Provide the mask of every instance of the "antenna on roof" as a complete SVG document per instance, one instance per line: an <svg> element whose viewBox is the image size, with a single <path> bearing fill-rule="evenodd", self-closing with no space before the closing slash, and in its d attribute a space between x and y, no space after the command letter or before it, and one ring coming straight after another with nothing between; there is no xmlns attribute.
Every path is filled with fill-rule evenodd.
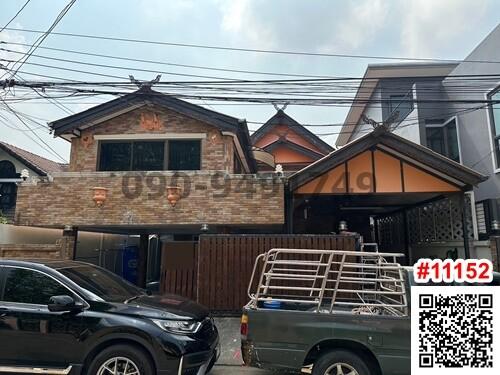
<svg viewBox="0 0 500 375"><path fill-rule="evenodd" d="M131 83L135 84L139 89L145 88L149 88L149 89L155 84L159 82L161 78L161 75L157 75L156 78L150 81L140 81L136 79L135 79L133 75L129 75L129 80L130 78Z"/></svg>
<svg viewBox="0 0 500 375"><path fill-rule="evenodd" d="M285 111L285 110L287 107L289 103L287 102L285 102L280 109L280 107L279 107L277 103L272 103L274 107L276 110L277 111Z"/></svg>

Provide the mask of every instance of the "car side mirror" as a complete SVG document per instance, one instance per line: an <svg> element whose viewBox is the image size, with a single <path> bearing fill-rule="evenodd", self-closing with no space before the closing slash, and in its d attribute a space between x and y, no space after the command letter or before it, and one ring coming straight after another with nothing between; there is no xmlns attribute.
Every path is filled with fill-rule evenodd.
<svg viewBox="0 0 500 375"><path fill-rule="evenodd" d="M76 304L76 303L73 297L66 295L60 295L58 296L54 296L49 299L48 309L52 312L68 312L81 311L83 306Z"/></svg>

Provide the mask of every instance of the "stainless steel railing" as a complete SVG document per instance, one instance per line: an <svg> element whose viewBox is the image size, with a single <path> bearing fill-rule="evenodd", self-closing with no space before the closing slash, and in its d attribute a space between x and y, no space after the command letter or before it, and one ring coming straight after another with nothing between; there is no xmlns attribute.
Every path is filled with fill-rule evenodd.
<svg viewBox="0 0 500 375"><path fill-rule="evenodd" d="M397 261L404 254L376 252L331 250L286 249L274 249L260 255L256 259L248 288L251 308L262 308L271 301L280 302L280 308L330 313L379 314L402 316L407 315L407 299L403 269ZM260 267L260 274L255 286L256 274Z"/></svg>

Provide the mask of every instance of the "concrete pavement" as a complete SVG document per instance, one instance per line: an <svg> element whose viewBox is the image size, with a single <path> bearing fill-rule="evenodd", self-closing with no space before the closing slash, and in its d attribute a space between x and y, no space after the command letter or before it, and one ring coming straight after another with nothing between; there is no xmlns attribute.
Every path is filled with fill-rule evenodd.
<svg viewBox="0 0 500 375"><path fill-rule="evenodd" d="M235 374L250 375L284 375L287 373L279 372L272 372L243 366L240 347L241 343L240 338L240 318L215 318L215 323L219 331L221 346L221 354L217 363L213 370L210 373L210 375L231 375Z"/></svg>

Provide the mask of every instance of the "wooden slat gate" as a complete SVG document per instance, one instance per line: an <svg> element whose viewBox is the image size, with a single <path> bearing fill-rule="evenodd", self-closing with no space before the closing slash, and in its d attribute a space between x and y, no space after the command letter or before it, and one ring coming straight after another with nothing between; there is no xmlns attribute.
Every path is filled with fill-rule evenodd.
<svg viewBox="0 0 500 375"><path fill-rule="evenodd" d="M270 234L268 235L204 235L200 236L198 247L194 249L196 254L190 264L184 263L183 270L168 265L170 260L165 255L162 260L162 270L161 291L180 294L195 300L214 311L231 313L240 311L243 306L248 302L247 289L255 259L258 255L274 248L354 250L355 246L354 237L333 235L281 235Z"/></svg>

